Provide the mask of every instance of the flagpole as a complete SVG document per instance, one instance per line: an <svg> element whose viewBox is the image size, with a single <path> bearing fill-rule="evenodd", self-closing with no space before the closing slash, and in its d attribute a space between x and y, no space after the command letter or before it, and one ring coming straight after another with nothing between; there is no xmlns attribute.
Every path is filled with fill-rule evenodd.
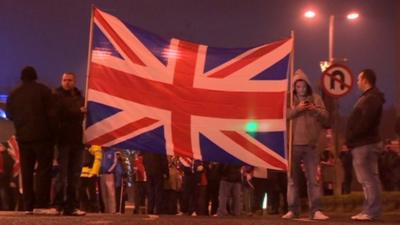
<svg viewBox="0 0 400 225"><path fill-rule="evenodd" d="M90 24L89 31L89 45L88 49L87 66L86 78L85 91L85 96L84 106L87 110L88 94L88 83L90 71L91 56L93 39L93 35L94 17L94 10L97 8L92 3L91 8ZM83 126L82 128L84 129L86 122L86 115L83 122ZM85 137L82 138L85 139Z"/></svg>
<svg viewBox="0 0 400 225"><path fill-rule="evenodd" d="M289 85L288 89L289 93L289 107L292 108L293 104L293 96L292 85L291 83L293 79L294 73L294 47L295 35L293 29L291 32L291 36L293 43L291 52L290 57L290 68ZM287 150L288 162L288 177L291 177L293 172L292 169L292 157L293 129L293 121L289 119L288 134L288 146Z"/></svg>

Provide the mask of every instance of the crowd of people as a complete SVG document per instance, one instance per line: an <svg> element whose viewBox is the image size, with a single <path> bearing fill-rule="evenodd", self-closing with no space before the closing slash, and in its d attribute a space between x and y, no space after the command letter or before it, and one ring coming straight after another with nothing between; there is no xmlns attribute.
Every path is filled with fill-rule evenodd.
<svg viewBox="0 0 400 225"><path fill-rule="evenodd" d="M293 136L288 172L257 168L247 165L229 165L213 162L204 162L184 157L168 156L144 151L87 146L83 145L82 124L86 111L83 96L76 87L76 75L71 72L63 73L61 80L61 86L53 91L44 85L37 82L37 73L33 67L27 66L21 72L21 84L11 93L7 101L7 117L14 122L19 149L18 161L21 165L21 176L15 173L12 166L17 162L8 143L1 143L0 148L0 185L1 210L23 210L28 214L57 214L83 216L87 212L124 213L126 199L134 200L134 213L190 215L236 216L263 213L263 202L267 193L268 199L268 212L272 214L283 214L282 218L289 219L298 218L301 212L301 197L307 196L311 219L318 220L330 219L322 212L321 195L333 195L333 182L332 173L335 158L331 151L321 151L317 147L318 139L322 130L329 126L329 115L320 96L313 91L309 80L303 71L297 70L292 81L292 102L287 111L287 117L291 124ZM349 193L351 189L351 176L353 167L357 179L362 186L365 196L365 202L363 211L351 218L355 220L373 220L379 218L381 211L381 184L378 174L378 161L381 147L378 129L384 101L383 94L375 87L376 77L374 71L367 69L359 74L357 84L362 94L356 103L347 124L345 145L340 157L344 166L345 176L342 193Z"/></svg>

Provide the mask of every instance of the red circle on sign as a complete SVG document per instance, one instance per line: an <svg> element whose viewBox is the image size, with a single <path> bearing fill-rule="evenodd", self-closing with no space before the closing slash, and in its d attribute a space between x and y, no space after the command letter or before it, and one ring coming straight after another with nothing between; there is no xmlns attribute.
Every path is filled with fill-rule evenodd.
<svg viewBox="0 0 400 225"><path fill-rule="evenodd" d="M335 98L341 97L347 94L351 91L353 83L353 80L351 70L346 66L339 64L333 64L327 68L323 73L321 77L321 86L325 93L332 97L337 97ZM333 82L340 83L340 85L344 85L346 88L346 90L340 94L334 93L327 87L324 81L325 77L329 77L329 79L335 79L335 81ZM338 69L343 70L344 74L350 79L347 80L351 82L339 81L341 80L336 80L336 78L332 78L332 73L331 75L330 71L334 71Z"/></svg>

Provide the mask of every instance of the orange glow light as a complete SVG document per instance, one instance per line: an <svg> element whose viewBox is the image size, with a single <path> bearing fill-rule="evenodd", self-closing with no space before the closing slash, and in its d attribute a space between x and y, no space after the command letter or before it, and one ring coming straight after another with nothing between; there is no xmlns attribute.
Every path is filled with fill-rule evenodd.
<svg viewBox="0 0 400 225"><path fill-rule="evenodd" d="M351 12L353 13L349 13L347 16L347 19L352 20L354 20L358 18L359 16L359 14L355 12Z"/></svg>
<svg viewBox="0 0 400 225"><path fill-rule="evenodd" d="M304 15L306 18L312 18L316 16L316 13L314 11L310 10L309 10L305 12Z"/></svg>

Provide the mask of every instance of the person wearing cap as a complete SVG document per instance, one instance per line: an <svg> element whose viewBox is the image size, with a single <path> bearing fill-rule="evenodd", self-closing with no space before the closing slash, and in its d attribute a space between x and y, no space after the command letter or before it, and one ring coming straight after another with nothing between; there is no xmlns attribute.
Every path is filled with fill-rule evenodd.
<svg viewBox="0 0 400 225"><path fill-rule="evenodd" d="M319 162L319 152L316 147L323 125L328 119L328 113L320 96L313 92L310 81L307 76L302 70L298 69L295 73L292 83L293 97L293 106L287 109L287 119L292 121L293 136L292 151L291 172L288 177L288 185L287 196L289 211L281 218L288 219L298 218L301 211L300 206L301 204L299 194L300 177L302 172L301 165L303 163L307 180L307 189L310 213L310 218L316 220L325 220L329 218L321 212L321 188L320 184L317 180L317 170Z"/></svg>
<svg viewBox="0 0 400 225"><path fill-rule="evenodd" d="M27 214L35 213L42 214L56 214L57 210L49 208L50 199L51 174L54 146L54 125L55 117L53 96L50 89L46 86L36 81L38 77L35 68L28 66L21 71L21 77L22 84L12 91L7 99L6 108L7 118L13 121L16 132L16 136L20 150L20 157L22 176L23 196L24 208ZM38 166L35 172L35 165L36 161ZM34 183L34 172L37 174Z"/></svg>

